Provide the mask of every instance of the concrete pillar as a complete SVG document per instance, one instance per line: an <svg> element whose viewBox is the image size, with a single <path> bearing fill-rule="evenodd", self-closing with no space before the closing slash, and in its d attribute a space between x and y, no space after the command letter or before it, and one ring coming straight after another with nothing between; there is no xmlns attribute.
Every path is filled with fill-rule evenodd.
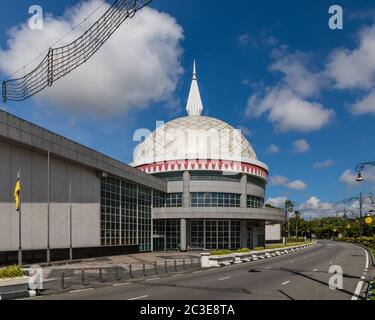
<svg viewBox="0 0 375 320"><path fill-rule="evenodd" d="M241 208L246 208L247 206L247 175L245 174L243 174L241 178Z"/></svg>
<svg viewBox="0 0 375 320"><path fill-rule="evenodd" d="M247 221L245 220L241 220L240 229L240 244L241 248L247 248Z"/></svg>
<svg viewBox="0 0 375 320"><path fill-rule="evenodd" d="M190 190L190 186L191 176L189 171L185 171L183 174L183 207L187 208L191 206Z"/></svg>
<svg viewBox="0 0 375 320"><path fill-rule="evenodd" d="M180 247L181 251L187 251L187 234L186 236L187 230L187 224L186 219L181 219L180 222Z"/></svg>

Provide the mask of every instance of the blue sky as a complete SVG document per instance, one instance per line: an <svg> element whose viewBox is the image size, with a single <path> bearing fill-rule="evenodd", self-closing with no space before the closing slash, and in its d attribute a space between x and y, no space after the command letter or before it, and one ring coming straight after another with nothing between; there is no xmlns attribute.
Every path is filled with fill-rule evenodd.
<svg viewBox="0 0 375 320"><path fill-rule="evenodd" d="M374 139L374 122L375 108L368 107L369 103L359 103L374 91L375 67L367 64L361 55L375 53L374 40L370 28L375 25L374 1L337 1L344 9L344 30L330 30L328 26L330 1L237 1L228 8L229 1L167 0L155 0L151 7L174 18L175 22L169 21L169 32L174 33L174 42L163 39L175 52L175 61L165 63L166 68L182 69L163 73L160 77L171 80L173 84L167 82L168 98L158 93L134 107L130 102L124 113L116 107L116 112L97 113L88 111L79 112L74 108L55 108L50 97L44 101L32 99L21 103L8 103L2 106L5 110L126 162L131 162L134 145L132 135L137 128L154 129L156 120L168 121L179 116L184 116L193 59L197 60L198 76L205 114L222 120L243 129L258 155L259 159L269 165L272 178L267 193L269 198L288 197L302 204L314 197L319 200L321 206L359 193L374 191L374 172L368 171L370 181L359 187L349 182L353 172L346 171L363 161L375 160ZM6 31L24 22L29 18L28 9L35 1L18 0L14 1L5 0L0 2L0 52L11 55L7 40L12 36ZM289 118L285 109L278 110L278 100L286 98L286 109L294 101L296 109L301 105L319 111L310 118L303 114L301 121ZM52 13L54 17L62 16L67 7L77 5L77 0L52 1L38 0L45 13ZM362 60L364 71L356 79L357 66ZM0 78L7 77L5 68L0 59ZM41 36L36 30L30 37L35 37L36 43ZM17 58L18 68L26 63ZM349 60L354 63L347 70ZM180 26L180 37L175 34ZM154 82L159 75L153 75ZM124 50L133 50L126 46Z"/></svg>

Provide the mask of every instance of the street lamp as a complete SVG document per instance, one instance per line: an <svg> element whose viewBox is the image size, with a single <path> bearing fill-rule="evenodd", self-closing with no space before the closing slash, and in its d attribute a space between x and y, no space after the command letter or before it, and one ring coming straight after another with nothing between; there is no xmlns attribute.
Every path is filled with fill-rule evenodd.
<svg viewBox="0 0 375 320"><path fill-rule="evenodd" d="M366 162L358 164L355 169L357 173L357 176L356 181L358 182L362 182L364 181L363 174L362 174L366 166L375 166L375 161L373 162Z"/></svg>

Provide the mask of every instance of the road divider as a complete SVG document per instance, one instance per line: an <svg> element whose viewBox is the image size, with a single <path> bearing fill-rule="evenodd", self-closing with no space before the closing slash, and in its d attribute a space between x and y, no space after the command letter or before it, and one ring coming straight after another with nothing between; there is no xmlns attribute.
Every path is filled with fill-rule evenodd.
<svg viewBox="0 0 375 320"><path fill-rule="evenodd" d="M226 254L220 255L212 255L206 252L201 254L201 268L218 268L227 266L235 264L245 263L262 259L267 259L279 256L297 252L315 246L318 242L313 242L311 243L283 248L269 249L258 251L254 251L235 253Z"/></svg>

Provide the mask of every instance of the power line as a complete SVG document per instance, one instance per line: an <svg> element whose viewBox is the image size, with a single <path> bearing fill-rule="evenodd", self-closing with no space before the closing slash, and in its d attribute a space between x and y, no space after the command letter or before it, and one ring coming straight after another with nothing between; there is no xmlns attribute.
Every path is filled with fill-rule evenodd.
<svg viewBox="0 0 375 320"><path fill-rule="evenodd" d="M51 87L54 82L65 76L89 60L104 44L121 25L125 20L133 18L137 11L148 5L153 0L116 0L100 19L95 22L87 31L78 38L69 44L56 48L49 48L47 54L39 65L34 70L20 78L3 81L2 86L2 93L3 101L23 101L38 93L47 87ZM87 19L83 20L86 24ZM61 39L56 42L57 44ZM63 37L66 37L69 33Z"/></svg>

